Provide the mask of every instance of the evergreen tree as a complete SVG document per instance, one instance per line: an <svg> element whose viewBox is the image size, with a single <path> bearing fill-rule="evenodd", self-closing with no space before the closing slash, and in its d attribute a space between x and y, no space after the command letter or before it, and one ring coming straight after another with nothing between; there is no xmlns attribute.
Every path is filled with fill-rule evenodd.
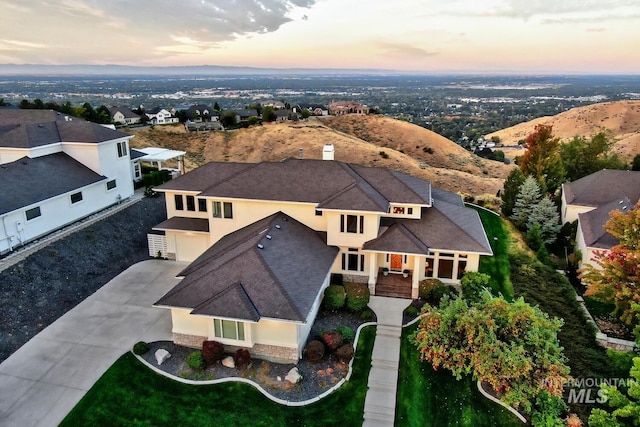
<svg viewBox="0 0 640 427"><path fill-rule="evenodd" d="M519 229L524 230L527 226L532 209L539 202L542 197L540 192L540 188L536 180L533 176L528 176L521 186L515 201L513 211L511 218Z"/></svg>
<svg viewBox="0 0 640 427"><path fill-rule="evenodd" d="M519 168L514 168L510 173L504 183L504 190L501 196L503 202L501 208L502 212L505 216L510 217L513 215L513 210L516 199L521 186L525 180L525 176Z"/></svg>
<svg viewBox="0 0 640 427"><path fill-rule="evenodd" d="M557 235L560 230L561 226L559 223L559 214L556 205L547 197L543 197L539 202L531 207L527 223L527 229L530 230L535 224L539 227L542 240L546 244L551 244L557 239Z"/></svg>
<svg viewBox="0 0 640 427"><path fill-rule="evenodd" d="M219 102L215 102L213 106L213 110L218 112L222 110L221 109L218 103Z"/></svg>

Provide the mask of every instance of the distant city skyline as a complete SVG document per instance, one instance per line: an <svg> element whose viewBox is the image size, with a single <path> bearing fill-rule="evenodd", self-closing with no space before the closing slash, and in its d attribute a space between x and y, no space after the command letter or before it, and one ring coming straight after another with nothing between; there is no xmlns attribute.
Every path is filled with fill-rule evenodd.
<svg viewBox="0 0 640 427"><path fill-rule="evenodd" d="M640 3L636 0L406 0L399 2L371 0L239 0L232 2L193 0L144 2L113 0L108 1L86 0L18 1L3 1L3 25L0 31L0 64L112 64L142 66L212 65L269 68L381 69L420 72L595 74L599 73L640 74Z"/></svg>

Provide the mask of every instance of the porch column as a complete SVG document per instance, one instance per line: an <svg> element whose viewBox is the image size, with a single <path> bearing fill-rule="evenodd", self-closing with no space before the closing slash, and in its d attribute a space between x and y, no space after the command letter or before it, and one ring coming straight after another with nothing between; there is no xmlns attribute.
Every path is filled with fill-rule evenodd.
<svg viewBox="0 0 640 427"><path fill-rule="evenodd" d="M371 295L375 295L375 285L377 280L378 270L378 253L372 252L369 258L369 277L368 282L370 293Z"/></svg>
<svg viewBox="0 0 640 427"><path fill-rule="evenodd" d="M419 283L421 275L420 264L421 266L420 258L422 258L418 256L414 256L414 262L412 278L412 282L411 299L417 299L419 295Z"/></svg>

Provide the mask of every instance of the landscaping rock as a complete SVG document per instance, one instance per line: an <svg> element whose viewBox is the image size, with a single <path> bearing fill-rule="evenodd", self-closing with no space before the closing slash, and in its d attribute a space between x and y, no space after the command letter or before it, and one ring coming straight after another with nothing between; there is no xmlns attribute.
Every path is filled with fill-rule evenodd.
<svg viewBox="0 0 640 427"><path fill-rule="evenodd" d="M158 349L155 353L155 357L158 365L160 365L172 356L171 355L166 349Z"/></svg>
<svg viewBox="0 0 640 427"><path fill-rule="evenodd" d="M302 381L302 377L299 372L297 367L293 367L287 374L285 378L285 380L291 382L292 384L296 384L301 381Z"/></svg>
<svg viewBox="0 0 640 427"><path fill-rule="evenodd" d="M231 356L229 356L225 358L221 362L223 366L230 368L235 368L235 362L233 357Z"/></svg>

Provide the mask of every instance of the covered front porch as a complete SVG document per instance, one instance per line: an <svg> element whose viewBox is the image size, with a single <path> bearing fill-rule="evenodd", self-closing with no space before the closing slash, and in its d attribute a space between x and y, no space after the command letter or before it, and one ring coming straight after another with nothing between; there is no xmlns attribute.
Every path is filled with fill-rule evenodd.
<svg viewBox="0 0 640 427"><path fill-rule="evenodd" d="M376 296L400 298L412 299L412 283L413 279L411 274L409 274L405 278L403 274L384 273L382 269L380 269L376 279L374 294Z"/></svg>

